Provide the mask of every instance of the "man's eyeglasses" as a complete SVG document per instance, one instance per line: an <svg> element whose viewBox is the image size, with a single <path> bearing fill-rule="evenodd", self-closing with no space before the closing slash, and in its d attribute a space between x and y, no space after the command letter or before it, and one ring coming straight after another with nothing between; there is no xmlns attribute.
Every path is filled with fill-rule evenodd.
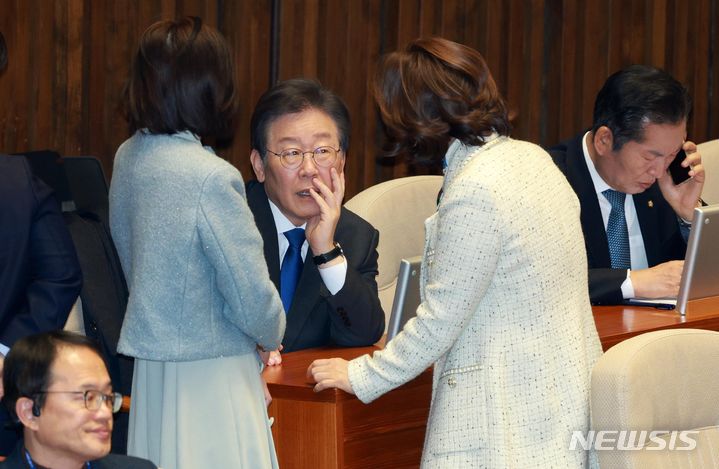
<svg viewBox="0 0 719 469"><path fill-rule="evenodd" d="M102 402L114 413L118 412L122 405L123 395L117 391L109 394L105 394L97 390L87 390L85 391L43 391L36 394L79 394L83 395L85 408L91 411L96 411L100 409Z"/></svg>
<svg viewBox="0 0 719 469"><path fill-rule="evenodd" d="M337 159L337 155L342 150L327 146L323 146L317 148L312 151L304 151L294 148L285 149L278 153L268 150L267 151L272 154L279 157L281 165L288 169L297 169L302 165L305 154L311 154L315 164L320 167L329 167L333 165Z"/></svg>

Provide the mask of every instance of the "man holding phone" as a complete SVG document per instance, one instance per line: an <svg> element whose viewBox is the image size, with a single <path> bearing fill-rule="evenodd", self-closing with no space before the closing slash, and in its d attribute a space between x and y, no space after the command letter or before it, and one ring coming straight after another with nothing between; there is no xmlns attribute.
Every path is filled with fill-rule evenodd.
<svg viewBox="0 0 719 469"><path fill-rule="evenodd" d="M549 150L557 166L562 170L577 194L581 205L581 218L588 258L590 296L593 304L621 304L625 299L675 297L678 293L689 230L695 206L699 205L705 174L696 145L686 139L686 122L691 109L691 100L685 87L664 71L648 66L634 65L615 73L606 80L595 101L593 123L590 130ZM673 180L668 168L676 158L675 173L684 172L686 177Z"/></svg>

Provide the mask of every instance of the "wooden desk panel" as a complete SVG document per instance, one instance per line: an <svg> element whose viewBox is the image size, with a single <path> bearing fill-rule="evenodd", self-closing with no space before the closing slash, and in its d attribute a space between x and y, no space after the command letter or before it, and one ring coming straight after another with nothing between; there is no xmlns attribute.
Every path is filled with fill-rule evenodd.
<svg viewBox="0 0 719 469"><path fill-rule="evenodd" d="M604 351L628 338L650 331L673 328L692 328L714 330L719 331L719 296L705 299L689 301L687 315L682 317L676 310L664 310L648 307L608 306L597 306L593 307L595 322Z"/></svg>
<svg viewBox="0 0 719 469"><path fill-rule="evenodd" d="M313 384L305 378L307 367L316 358L338 357L351 359L380 349L374 346L357 348L319 348L284 354L282 366L266 367L263 375L274 398L268 412L275 420L272 430L280 468L327 468L417 468L419 464L429 409L431 390L431 371L427 370L414 380L398 388L367 405L343 391L331 389L316 393L312 389Z"/></svg>
<svg viewBox="0 0 719 469"><path fill-rule="evenodd" d="M272 429L280 465L283 469L326 468L415 468L419 466L431 394L431 371L427 371L411 382L366 405L351 395L334 389L315 393L306 377L307 366L316 358L338 357L351 359L380 349L374 346L358 348L319 348L284 354L282 366L268 367L263 373L274 399L268 412L276 419ZM689 302L688 314L684 318L673 310L661 310L648 307L633 307L611 306L593 308L595 322L604 350L630 337L649 331L680 327L719 330L719 297Z"/></svg>

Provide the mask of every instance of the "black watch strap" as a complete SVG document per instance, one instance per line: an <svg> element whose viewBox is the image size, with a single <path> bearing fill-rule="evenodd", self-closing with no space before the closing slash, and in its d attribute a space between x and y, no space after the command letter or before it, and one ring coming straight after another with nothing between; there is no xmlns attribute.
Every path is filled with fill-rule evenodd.
<svg viewBox="0 0 719 469"><path fill-rule="evenodd" d="M324 264L344 254L339 243L335 243L335 248L330 251L326 253L320 254L313 257L313 260L316 265Z"/></svg>

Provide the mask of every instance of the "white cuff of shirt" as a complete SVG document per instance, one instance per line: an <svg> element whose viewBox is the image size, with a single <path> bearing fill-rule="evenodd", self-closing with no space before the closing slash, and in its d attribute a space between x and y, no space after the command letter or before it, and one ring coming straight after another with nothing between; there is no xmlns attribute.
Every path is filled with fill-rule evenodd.
<svg viewBox="0 0 719 469"><path fill-rule="evenodd" d="M10 349L5 345L1 343L0 344L0 353L3 357L7 355Z"/></svg>
<svg viewBox="0 0 719 469"><path fill-rule="evenodd" d="M624 299L628 299L635 298L635 294L633 286L631 279L631 270L627 268L627 275L626 279L622 282L621 288L622 294Z"/></svg>
<svg viewBox="0 0 719 469"><path fill-rule="evenodd" d="M347 271L347 261L343 256L343 262L324 268L318 268L321 277L326 287L332 295L334 295L341 290L344 285Z"/></svg>

